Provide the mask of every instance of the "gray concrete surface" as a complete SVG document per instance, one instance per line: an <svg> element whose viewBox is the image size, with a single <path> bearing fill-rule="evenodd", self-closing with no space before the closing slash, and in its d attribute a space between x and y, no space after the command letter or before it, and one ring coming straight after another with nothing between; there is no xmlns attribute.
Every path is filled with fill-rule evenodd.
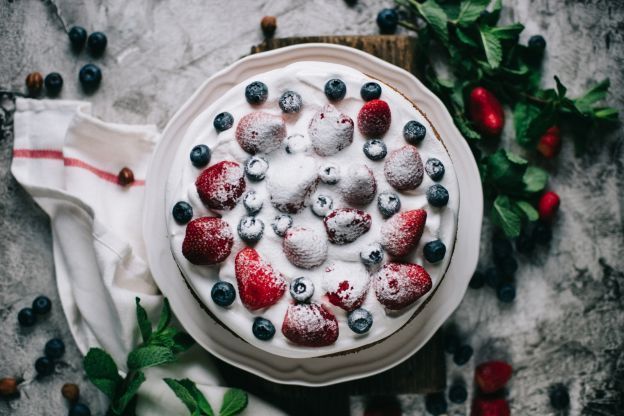
<svg viewBox="0 0 624 416"><path fill-rule="evenodd" d="M623 243L624 135L621 129L596 134L591 152L575 159L569 138L565 136L562 154L546 167L554 174L550 185L562 196L562 212L555 226L553 244L530 257L520 257L517 300L511 306L499 303L490 289L470 290L451 320L475 349L475 357L461 369L448 360L448 382L459 376L470 382L475 363L490 358L507 358L516 369L508 390L513 413L519 415L552 414L546 394L549 385L560 381L569 387L572 399L569 415L624 415L624 247ZM107 121L156 124L161 127L205 78L248 52L251 45L261 41L258 19L267 14L278 15L278 36L333 34L376 34L374 19L378 9L393 2L384 0L361 0L354 8L339 0L209 1L138 0L84 1L70 0L44 1L13 0L0 2L0 90L22 91L25 76L33 70L62 73L66 82L61 98L90 100L96 115ZM47 218L9 173L11 154L11 101L3 98L0 120L3 127L0 149L0 374L25 378L20 400L0 401L0 414L29 415L65 414L66 410L59 388L66 381L78 382L96 414L103 412L95 391L82 376L80 355L72 343L55 291L49 224ZM624 7L621 1L595 0L505 0L504 19L515 19L528 26L522 39L539 32L548 40L545 81L558 73L574 95L591 83L608 76L612 82L610 102L624 113ZM105 56L95 62L104 70L104 80L98 92L86 97L78 87L77 71L90 57L71 53L63 26L75 24L106 32L110 43ZM33 362L42 352L45 341L55 335L66 340L68 350L54 377L43 381L33 380ZM50 316L30 330L20 329L16 323L17 311L43 292L55 302ZM422 414L425 408L422 396L402 396L405 414ZM489 260L489 229L486 222L482 242L484 266ZM451 405L448 414L468 414L468 405ZM363 400L352 400L353 414L362 414Z"/></svg>

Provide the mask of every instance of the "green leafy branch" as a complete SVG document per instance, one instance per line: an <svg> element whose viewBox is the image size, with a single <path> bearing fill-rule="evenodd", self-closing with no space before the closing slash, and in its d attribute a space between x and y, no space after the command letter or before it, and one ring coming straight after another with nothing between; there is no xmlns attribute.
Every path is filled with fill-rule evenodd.
<svg viewBox="0 0 624 416"><path fill-rule="evenodd" d="M192 416L214 416L215 414L206 398L191 380L187 379L178 380L169 378L164 379L164 381L187 408ZM248 394L239 389L228 389L224 395L222 405L219 412L219 416L234 416L240 413L247 407L248 401Z"/></svg>
<svg viewBox="0 0 624 416"><path fill-rule="evenodd" d="M106 415L121 416L135 415L136 395L141 385L145 380L145 374L140 370L176 361L177 355L189 349L195 343L189 335L170 326L171 312L167 299L165 299L158 323L154 330L145 310L140 304L140 299L136 297L136 314L139 328L143 342L128 354L127 360L128 374L122 378L116 364L110 355L100 348L91 348L84 359L83 364L87 377L93 384L109 398L111 404Z"/></svg>
<svg viewBox="0 0 624 416"><path fill-rule="evenodd" d="M534 207L538 196L547 184L548 174L541 169L531 165L524 159L489 143L477 130L467 114L468 95L475 86L487 87L503 103L512 107L516 142L528 149L534 149L538 140L550 127L567 123L574 126L576 154L581 154L587 146L591 130L600 124L617 122L619 113L613 108L599 105L607 96L609 80L602 81L577 98L569 98L564 84L556 76L554 88L541 89L541 62L544 52L518 43L518 38L524 27L521 23L498 25L502 7L502 0L448 0L443 3L432 0L421 2L414 0L394 0L407 16L399 24L417 32L420 44L418 62L426 84L445 104L459 130L468 142L478 163L487 200L491 203L490 215L494 223L500 226L508 237L518 237L523 225L536 220L538 216ZM450 70L450 79L440 77L433 61L430 51L441 49L437 45L443 45L442 64Z"/></svg>

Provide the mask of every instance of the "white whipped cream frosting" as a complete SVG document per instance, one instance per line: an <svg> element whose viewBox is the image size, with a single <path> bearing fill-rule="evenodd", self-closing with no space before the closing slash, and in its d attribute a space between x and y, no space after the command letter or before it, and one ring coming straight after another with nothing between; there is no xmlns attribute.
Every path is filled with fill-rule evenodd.
<svg viewBox="0 0 624 416"><path fill-rule="evenodd" d="M405 325L428 297L432 295L446 272L452 254L456 236L459 190L454 169L443 143L437 139L429 122L408 100L389 86L350 67L322 62L298 62L283 68L260 74L233 87L215 102L206 104L205 110L190 123L184 137L180 137L179 150L169 174L166 195L168 234L175 259L193 290L216 318L247 342L274 355L298 358L315 357L360 348L388 337ZM374 322L367 334L355 334L347 325L347 312L325 300L323 286L325 270L332 265L347 273L349 279L370 279L359 257L361 249L380 240L380 229L385 220L377 209L377 196L369 205L356 207L372 215L371 229L352 243L339 245L329 243L327 260L319 266L309 270L298 268L289 262L282 249L282 238L275 234L271 226L274 216L281 214L271 204L267 187L268 181L252 182L246 179L246 191L254 190L265 202L256 217L265 223L263 238L254 246L263 259L284 275L288 282L302 275L314 281L315 289L312 301L325 304L334 314L339 324L339 337L333 345L314 348L295 345L282 336L281 327L288 305L294 301L287 290L276 304L264 310L248 311L239 298L234 266L235 255L247 245L238 236L236 229L241 218L247 215L241 199L233 210L220 213L234 233L234 244L231 255L223 262L215 266L198 266L192 264L181 254L186 225L177 225L170 212L177 201L187 201L193 206L194 218L217 215L202 204L195 187L195 181L201 170L190 164L189 153L196 144L207 144L212 152L209 166L224 160L236 161L243 166L250 155L241 149L235 138L236 125L243 116L257 110L284 117L288 136L298 134L308 137L308 126L313 115L329 102L324 93L324 84L333 77L343 80L347 87L346 98L332 104L341 112L351 117L356 125L352 144L334 155L326 157L318 156L311 147L303 154L288 154L282 147L265 156L269 163L267 177L278 175L281 182L290 176L306 175L310 164L319 167L329 161L345 171L350 164L366 164L372 171L377 183L377 195L384 191L396 192L401 198L401 211L424 208L428 213L425 229L419 244L404 260L422 265L432 277L433 289L420 299L400 312L388 311L379 303L371 286L361 307L371 312ZM445 175L439 182L433 182L426 173L421 185L413 191L398 192L388 184L384 176L384 161L371 161L363 153L365 138L357 129L357 115L364 102L360 95L360 87L371 80L382 85L381 99L387 102L391 110L392 120L390 128L383 138L389 153L407 144L401 132L406 122L415 119L427 127L426 137L417 147L424 165L429 158L438 158L445 166ZM237 296L233 304L226 308L216 305L211 298L211 287L219 280L231 282L237 290ZM269 99L258 107L247 103L244 92L247 85L256 79L268 85ZM326 236L322 219L315 215L309 205L293 217L295 227L311 228ZM287 90L297 91L303 99L303 109L297 114L283 114L278 104L279 97ZM276 335L269 341L260 341L252 334L252 322L257 315L269 319L276 328ZM447 247L445 259L433 265L423 258L423 248L426 243L439 238ZM435 183L443 185L450 194L448 205L441 209L429 205L425 195L428 188ZM335 208L349 207L341 197L340 184L328 185L320 182L314 194L323 194L333 198ZM234 127L219 134L213 126L214 117L225 110L234 116ZM189 292L188 302L196 302Z"/></svg>

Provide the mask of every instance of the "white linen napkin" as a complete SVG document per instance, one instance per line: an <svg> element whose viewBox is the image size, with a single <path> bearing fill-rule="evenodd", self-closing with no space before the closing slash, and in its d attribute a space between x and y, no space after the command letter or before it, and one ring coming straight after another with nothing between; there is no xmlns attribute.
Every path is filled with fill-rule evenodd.
<svg viewBox="0 0 624 416"><path fill-rule="evenodd" d="M14 119L14 149L11 170L17 180L51 218L56 279L61 302L72 334L80 350L84 352L91 347L100 347L108 351L123 372L128 352L140 341L135 312L135 297L139 297L150 318L156 320L162 304L162 298L148 268L141 228L145 178L153 151L160 137L156 127L151 125L139 126L105 123L91 116L91 106L87 102L55 100L34 100L17 98ZM189 415L188 411L161 379L165 377L193 379L215 409L219 409L225 389L209 354L196 345L176 363L146 370L147 381L140 388L137 415ZM249 405L243 414L264 415L284 414L249 395ZM125 188L117 183L117 174L124 166L133 170L135 181Z"/></svg>

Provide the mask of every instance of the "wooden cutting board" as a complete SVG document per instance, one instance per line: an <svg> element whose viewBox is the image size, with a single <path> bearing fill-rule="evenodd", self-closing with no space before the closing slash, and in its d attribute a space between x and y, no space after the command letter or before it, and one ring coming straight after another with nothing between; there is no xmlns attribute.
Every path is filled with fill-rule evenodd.
<svg viewBox="0 0 624 416"><path fill-rule="evenodd" d="M354 381L327 387L313 388L283 385L272 383L222 362L218 360L218 365L228 385L242 388L293 415L349 415L349 395L381 396L403 394L420 394L440 391L445 388L446 380L445 360L441 335L438 333L418 352L403 363L381 374ZM357 48L414 73L416 69L417 38L404 36L378 35L376 36L324 36L281 38L269 39L251 49L251 54L302 43L334 43Z"/></svg>

